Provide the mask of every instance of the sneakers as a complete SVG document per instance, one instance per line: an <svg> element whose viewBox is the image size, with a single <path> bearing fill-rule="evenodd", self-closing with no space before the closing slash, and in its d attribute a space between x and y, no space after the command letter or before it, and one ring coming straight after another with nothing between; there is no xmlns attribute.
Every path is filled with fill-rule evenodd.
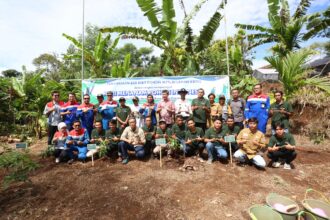
<svg viewBox="0 0 330 220"><path fill-rule="evenodd" d="M121 156L120 155L117 159L117 162L122 162L123 160Z"/></svg>
<svg viewBox="0 0 330 220"><path fill-rule="evenodd" d="M70 159L67 163L71 165L74 161L74 159Z"/></svg>
<svg viewBox="0 0 330 220"><path fill-rule="evenodd" d="M207 161L207 164L210 164L208 165L212 164L213 159L209 158Z"/></svg>
<svg viewBox="0 0 330 220"><path fill-rule="evenodd" d="M55 163L60 163L60 158L55 158Z"/></svg>
<svg viewBox="0 0 330 220"><path fill-rule="evenodd" d="M126 158L122 160L122 164L126 164L130 161L128 160L130 159Z"/></svg>
<svg viewBox="0 0 330 220"><path fill-rule="evenodd" d="M272 167L277 168L279 168L281 164L280 162L273 162L272 165Z"/></svg>
<svg viewBox="0 0 330 220"><path fill-rule="evenodd" d="M203 158L199 157L198 156L197 160L202 163L205 162Z"/></svg>
<svg viewBox="0 0 330 220"><path fill-rule="evenodd" d="M291 164L289 164L285 163L283 168L287 170L291 170L292 168L291 169Z"/></svg>

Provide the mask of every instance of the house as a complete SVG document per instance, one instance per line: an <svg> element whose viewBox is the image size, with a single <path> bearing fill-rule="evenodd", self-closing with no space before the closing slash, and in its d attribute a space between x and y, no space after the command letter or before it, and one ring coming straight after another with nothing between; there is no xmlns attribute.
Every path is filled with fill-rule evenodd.
<svg viewBox="0 0 330 220"><path fill-rule="evenodd" d="M267 66L256 69L253 71L252 76L261 81L272 80L276 81L277 79L278 81L278 72L274 69Z"/></svg>
<svg viewBox="0 0 330 220"><path fill-rule="evenodd" d="M330 56L325 56L323 57L319 57L315 59L313 59L307 63L306 62L306 67L310 68L314 70L312 74L312 75L316 75L320 74L324 76L329 76L330 74Z"/></svg>

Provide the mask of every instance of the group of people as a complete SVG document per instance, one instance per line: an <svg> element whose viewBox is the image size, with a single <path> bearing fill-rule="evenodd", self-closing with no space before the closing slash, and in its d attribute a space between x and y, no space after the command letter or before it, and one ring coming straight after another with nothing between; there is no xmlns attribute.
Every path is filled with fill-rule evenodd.
<svg viewBox="0 0 330 220"><path fill-rule="evenodd" d="M44 111L48 118L48 145L54 144L56 163L66 161L71 164L77 159L85 162L87 158L98 152L98 147L94 150L88 150L87 145L93 144L106 146L108 155L114 153L123 164L128 164L130 155L129 151L135 152L136 158L141 159L149 155L156 159L162 153L170 159L178 149L173 147L173 143L179 144L179 151L186 156L197 156L199 161L212 164L216 159L226 163L231 152L240 165L250 163L260 168L266 168L266 163L262 153L267 151L267 155L270 159L272 167L279 167L284 163L284 169L291 169L291 162L296 158L295 141L289 130L289 119L293 112L291 104L283 99L283 94L280 90L274 93L276 100L272 105L268 96L262 93L262 84L255 84L253 93L246 100L240 97L237 88L231 91L232 96L227 102L224 95L219 96L219 101L215 102L217 96L211 92L206 99L203 88L198 89L197 97L190 102L186 98L188 91L184 88L178 91L180 98L174 102L169 99L169 91L162 90L162 99L159 103L155 103L153 95L149 94L146 103L140 104L138 97L132 97L133 105L127 106L125 97L120 97L118 103L113 98L113 92L109 91L105 101L102 93L97 95L98 104L91 104L89 94L84 94L82 105L77 102L74 94L70 92L67 103L60 101L60 95L58 91L52 92L52 101L47 104ZM269 118L271 119L272 136L267 144L265 137L266 127ZM230 135L235 139L228 144L226 137ZM203 157L204 148L207 152L207 161Z"/></svg>

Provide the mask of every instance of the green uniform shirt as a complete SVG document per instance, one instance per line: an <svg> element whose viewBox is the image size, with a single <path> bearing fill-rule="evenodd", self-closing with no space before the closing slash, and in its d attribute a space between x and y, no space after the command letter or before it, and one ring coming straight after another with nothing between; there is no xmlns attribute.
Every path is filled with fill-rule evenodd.
<svg viewBox="0 0 330 220"><path fill-rule="evenodd" d="M205 106L210 109L210 104L209 100L208 100L203 97L202 99L196 98L192 100L191 106L198 106L199 108L194 110L193 113L193 120L197 123L206 123L207 121L207 115L206 110L205 110L201 108Z"/></svg>
<svg viewBox="0 0 330 220"><path fill-rule="evenodd" d="M161 128L157 127L156 134L160 135L159 136L159 138L164 138L164 134L167 134L167 136L171 136L172 134L171 129L167 128L166 129L164 132Z"/></svg>
<svg viewBox="0 0 330 220"><path fill-rule="evenodd" d="M223 133L223 136L230 135L238 135L240 131L241 130L239 126L235 126L231 129L227 126L229 125L224 124L222 127L223 129L222 128Z"/></svg>
<svg viewBox="0 0 330 220"><path fill-rule="evenodd" d="M153 138L153 134L157 133L156 132L157 127L152 125L151 125L149 129L145 124L142 128L143 132L144 130L145 136L147 141L151 141Z"/></svg>
<svg viewBox="0 0 330 220"><path fill-rule="evenodd" d="M285 114L280 113L279 110L281 110L283 107L285 111L289 112L293 112L292 106L289 102L285 101L283 101L283 102L279 104L275 102L276 103L271 104L270 109L273 110L273 115L271 119L272 127L274 128L277 122L278 123L283 123L285 128L288 129L289 127L289 117Z"/></svg>
<svg viewBox="0 0 330 220"><path fill-rule="evenodd" d="M91 139L96 139L102 138L103 141L105 138L105 132L106 134L105 130L102 129L102 130L100 134L96 128L94 128L91 133ZM99 145L100 143L100 141L96 140L95 143L95 144Z"/></svg>
<svg viewBox="0 0 330 220"><path fill-rule="evenodd" d="M205 134L205 138L210 139L216 138L218 139L223 138L223 128L221 127L222 128L218 131L213 127L212 127L208 129ZM219 145L221 145L221 142L217 140L218 141L212 142Z"/></svg>
<svg viewBox="0 0 330 220"><path fill-rule="evenodd" d="M95 117L95 121L102 121L102 117L101 112L100 114L97 110ZM98 110L100 106L99 102L98 104L95 104L95 109L97 109Z"/></svg>
<svg viewBox="0 0 330 220"><path fill-rule="evenodd" d="M186 132L185 138L186 142L188 139L192 140L198 138L196 137L200 137L203 138L204 136L204 132L201 128L197 127L196 126L195 132L191 132L188 128ZM198 141L193 141L192 143L195 145L199 143Z"/></svg>
<svg viewBox="0 0 330 220"><path fill-rule="evenodd" d="M126 106L122 107L120 106L116 108L116 117L120 118L122 121L126 121L127 117L130 115L131 111L130 107ZM118 121L117 125L118 127L123 124Z"/></svg>
<svg viewBox="0 0 330 220"><path fill-rule="evenodd" d="M180 126L179 126L176 124L175 123L172 127L172 134L175 134L177 138L181 139L185 139L185 135L187 128L186 130L186 125L184 124Z"/></svg>
<svg viewBox="0 0 330 220"><path fill-rule="evenodd" d="M281 138L280 138L275 135L272 136L269 141L268 147L273 147L275 144L277 147L281 147L287 144L288 142L291 145L295 146L295 141L293 137L290 133L284 133L284 136Z"/></svg>
<svg viewBox="0 0 330 220"><path fill-rule="evenodd" d="M122 133L120 129L116 128L116 130L114 131L111 130L111 128L107 130L105 136L109 141L109 144L112 145L116 145L120 142L118 141L120 140L116 141L113 140L111 139L115 137L120 138L121 134Z"/></svg>

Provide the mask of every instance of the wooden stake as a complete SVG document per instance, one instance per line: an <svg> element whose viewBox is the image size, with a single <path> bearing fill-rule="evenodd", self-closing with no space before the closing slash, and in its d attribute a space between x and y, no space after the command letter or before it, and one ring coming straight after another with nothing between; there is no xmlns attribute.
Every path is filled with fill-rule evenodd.
<svg viewBox="0 0 330 220"><path fill-rule="evenodd" d="M162 146L160 144L160 167L162 167Z"/></svg>
<svg viewBox="0 0 330 220"><path fill-rule="evenodd" d="M229 146L230 158L231 166L233 164L232 155L231 141L230 143L229 141Z"/></svg>
<svg viewBox="0 0 330 220"><path fill-rule="evenodd" d="M94 166L93 153L92 155L92 166Z"/></svg>

